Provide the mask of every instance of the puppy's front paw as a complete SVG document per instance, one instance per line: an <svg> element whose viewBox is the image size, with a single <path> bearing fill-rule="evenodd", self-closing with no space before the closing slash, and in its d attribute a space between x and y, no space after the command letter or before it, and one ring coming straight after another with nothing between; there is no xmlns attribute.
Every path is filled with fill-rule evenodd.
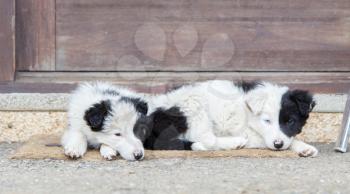
<svg viewBox="0 0 350 194"><path fill-rule="evenodd" d="M217 148L222 150L237 149L243 149L246 144L248 140L247 138L243 137L218 137L217 140L216 144Z"/></svg>
<svg viewBox="0 0 350 194"><path fill-rule="evenodd" d="M109 161L111 160L115 160L117 155L117 151L116 151L108 146L104 145L101 145L100 149L100 153L103 158Z"/></svg>
<svg viewBox="0 0 350 194"><path fill-rule="evenodd" d="M247 143L248 142L248 138L246 137L235 137L235 143L236 143L234 147L234 149L240 149L244 148L244 147Z"/></svg>
<svg viewBox="0 0 350 194"><path fill-rule="evenodd" d="M204 145L200 142L196 142L191 145L191 149L195 151L203 151L207 150Z"/></svg>
<svg viewBox="0 0 350 194"><path fill-rule="evenodd" d="M313 146L309 145L305 145L305 147L301 149L297 152L300 157L316 157L318 154L318 150Z"/></svg>
<svg viewBox="0 0 350 194"><path fill-rule="evenodd" d="M318 150L313 146L305 143L299 140L294 140L291 145L290 149L296 152L297 152L300 157L316 157L318 154Z"/></svg>
<svg viewBox="0 0 350 194"><path fill-rule="evenodd" d="M68 130L67 130L62 137L61 142L62 145L64 150L64 154L69 157L73 159L77 159L81 157L86 153L87 149L87 141L85 137L80 131Z"/></svg>
<svg viewBox="0 0 350 194"><path fill-rule="evenodd" d="M69 144L64 146L64 151L65 155L71 158L72 159L77 159L81 157L85 154L87 149L87 145L83 143L81 144Z"/></svg>

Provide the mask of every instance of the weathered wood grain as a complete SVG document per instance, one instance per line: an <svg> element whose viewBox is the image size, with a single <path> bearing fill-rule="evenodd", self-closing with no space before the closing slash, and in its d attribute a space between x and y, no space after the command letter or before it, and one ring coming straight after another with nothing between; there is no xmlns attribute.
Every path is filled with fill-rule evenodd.
<svg viewBox="0 0 350 194"><path fill-rule="evenodd" d="M0 81L10 81L14 80L15 72L15 35L14 21L15 17L15 2L12 0L1 0L0 3Z"/></svg>
<svg viewBox="0 0 350 194"><path fill-rule="evenodd" d="M23 83L11 82L1 83L0 81L0 94L3 93L68 93L72 91L76 86L75 84L69 84L49 83Z"/></svg>
<svg viewBox="0 0 350 194"><path fill-rule="evenodd" d="M16 62L18 70L45 71L51 71L55 70L55 32L55 0L17 0L16 10L17 14L16 21Z"/></svg>
<svg viewBox="0 0 350 194"><path fill-rule="evenodd" d="M235 81L242 80L258 80L271 81L276 83L288 85L292 88L306 89L316 93L348 93L350 86L350 73L341 72L323 73L285 72L250 72L203 72L199 73L187 72L176 73L170 72L115 72L105 73L87 72L83 73L73 72L18 72L16 79L16 83L11 85L0 85L0 93L19 92L31 92L38 91L42 93L49 92L70 92L74 87L76 83L84 81L92 81L101 80L108 81L113 83L130 87L142 92L153 93L159 93L164 92L184 84L199 81L214 79L222 79Z"/></svg>
<svg viewBox="0 0 350 194"><path fill-rule="evenodd" d="M82 1L56 0L57 22L57 70L68 71L159 71L263 71L350 71L350 4L349 0L288 0L284 1L276 0L216 1L204 0L200 1L190 0L169 1L135 0L131 1L125 0L118 1L110 0L86 0ZM194 48L184 55L183 49L177 51L176 40L178 45L187 45L186 41L199 38L197 42L189 45ZM233 48L222 43L219 37L228 37L233 44ZM197 30L189 33L176 31L184 27ZM158 42L153 40L158 36L152 37L153 33L159 34ZM147 28L149 24L157 26L157 28ZM209 45L204 52L204 45ZM208 40L215 43L206 44ZM188 37L173 37L184 35ZM208 57L211 62L207 63Z"/></svg>

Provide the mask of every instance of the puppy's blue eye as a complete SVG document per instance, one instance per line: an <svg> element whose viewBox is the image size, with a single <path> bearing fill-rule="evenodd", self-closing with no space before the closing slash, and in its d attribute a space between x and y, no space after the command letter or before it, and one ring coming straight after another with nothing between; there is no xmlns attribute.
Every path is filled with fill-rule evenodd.
<svg viewBox="0 0 350 194"><path fill-rule="evenodd" d="M116 133L115 136L121 136L121 133Z"/></svg>

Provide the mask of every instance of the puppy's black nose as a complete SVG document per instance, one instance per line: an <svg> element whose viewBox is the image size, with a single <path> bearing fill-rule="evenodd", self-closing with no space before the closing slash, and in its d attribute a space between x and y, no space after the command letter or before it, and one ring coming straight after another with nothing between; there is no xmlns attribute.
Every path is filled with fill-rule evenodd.
<svg viewBox="0 0 350 194"><path fill-rule="evenodd" d="M282 148L284 143L283 142L282 140L275 140L274 142L274 146L277 150L278 149Z"/></svg>
<svg viewBox="0 0 350 194"><path fill-rule="evenodd" d="M141 152L135 152L134 155L135 160L141 160L143 157L143 153Z"/></svg>

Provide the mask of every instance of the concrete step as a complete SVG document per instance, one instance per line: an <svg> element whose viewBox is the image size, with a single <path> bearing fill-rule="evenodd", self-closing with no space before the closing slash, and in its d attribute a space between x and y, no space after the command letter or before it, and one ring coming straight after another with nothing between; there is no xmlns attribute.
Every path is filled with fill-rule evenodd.
<svg viewBox="0 0 350 194"><path fill-rule="evenodd" d="M0 94L0 141L12 142L13 141L24 141L33 135L42 134L50 134L63 132L67 125L67 115L66 110L70 95L67 93L48 93L44 94L36 93L10 93L6 94ZM346 95L336 94L316 94L315 96L317 103L316 107L302 133L299 138L309 142L334 142L338 134L340 128L342 117L342 113L345 105Z"/></svg>

